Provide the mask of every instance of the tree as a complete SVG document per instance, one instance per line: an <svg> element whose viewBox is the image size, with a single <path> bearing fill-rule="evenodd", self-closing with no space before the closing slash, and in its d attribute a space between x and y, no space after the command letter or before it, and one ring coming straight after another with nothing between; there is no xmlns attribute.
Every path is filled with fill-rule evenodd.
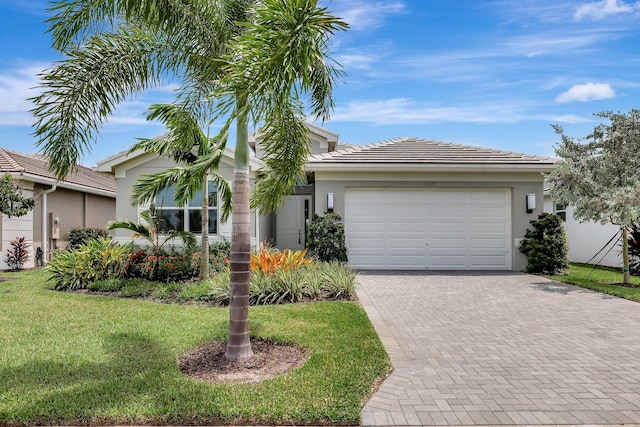
<svg viewBox="0 0 640 427"><path fill-rule="evenodd" d="M570 204L574 207L574 217L581 221L593 221L618 225L622 229L623 255L623 283L629 283L629 264L627 228L640 218L640 130L640 111L635 109L626 114L606 112L594 114L611 122L597 125L592 133L581 142L565 135L562 127L554 126L555 131L562 137L561 143L556 149L556 153L561 159L556 168L547 178L552 185L551 196L559 202Z"/></svg>
<svg viewBox="0 0 640 427"><path fill-rule="evenodd" d="M20 217L25 215L34 208L35 202L33 198L23 197L21 187L15 184L10 174L5 174L0 180L0 213L6 215L10 218L13 217Z"/></svg>
<svg viewBox="0 0 640 427"><path fill-rule="evenodd" d="M49 21L55 47L68 56L42 76L43 93L35 98L36 134L58 177L63 177L74 167L83 151L90 148L102 124L117 104L134 94L160 83L167 74L181 82L176 102L196 117L227 118L217 139L222 142L234 119L236 124L235 164L233 183L230 323L226 357L231 360L246 360L252 356L248 326L250 235L248 122L261 125L265 155L265 167L252 201L263 212L272 212L298 181L304 180L303 168L310 151L304 119L309 115L325 121L333 105L332 88L340 74L338 68L327 61L329 39L336 31L346 29L346 25L313 0L58 0L51 9L56 13Z"/></svg>
<svg viewBox="0 0 640 427"><path fill-rule="evenodd" d="M155 138L142 139L130 149L130 152L140 150L172 159L179 165L157 174L146 174L141 176L134 185L132 191L132 200L135 204L152 202L163 191L173 186L176 188L175 199L178 204L183 205L194 198L199 189L202 193L202 208L200 262L200 280L209 279L209 213L210 201L208 189L209 180L214 182L223 199L221 220L226 221L231 211L231 191L226 180L216 172L222 155L222 150L216 140L205 135L195 117L179 105L165 104L155 104L150 109L148 120L160 119L168 128L168 133Z"/></svg>
<svg viewBox="0 0 640 427"><path fill-rule="evenodd" d="M109 221L107 225L107 230L122 229L126 229L133 232L132 238L143 238L148 241L152 248L156 258L161 255L163 246L168 242L175 239L180 238L188 248L196 248L196 240L194 235L187 231L181 231L170 229L165 229L162 225L159 209L152 205L149 210L146 210L140 213L140 217L145 221L144 225L127 219L122 219Z"/></svg>

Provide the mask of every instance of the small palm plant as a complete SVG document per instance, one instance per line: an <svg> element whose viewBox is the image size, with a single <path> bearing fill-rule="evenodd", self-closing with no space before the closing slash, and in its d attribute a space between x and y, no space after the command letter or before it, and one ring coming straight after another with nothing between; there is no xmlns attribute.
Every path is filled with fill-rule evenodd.
<svg viewBox="0 0 640 427"><path fill-rule="evenodd" d="M134 232L131 238L143 238L147 240L151 246L156 257L160 256L164 245L168 242L178 238L181 239L189 251L193 251L197 245L197 240L193 233L186 231L180 231L173 229L166 229L161 226L161 222L162 218L160 210L152 204L149 209L140 213L140 217L144 220L144 224L139 223L126 219L122 219L110 221L107 225L107 229L111 230L118 229L126 229Z"/></svg>

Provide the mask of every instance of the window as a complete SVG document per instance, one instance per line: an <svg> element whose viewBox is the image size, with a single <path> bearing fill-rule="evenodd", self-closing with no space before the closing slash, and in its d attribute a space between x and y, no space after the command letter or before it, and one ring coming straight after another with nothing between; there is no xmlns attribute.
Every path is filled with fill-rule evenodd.
<svg viewBox="0 0 640 427"><path fill-rule="evenodd" d="M554 203L554 213L558 215L563 221L566 221L566 214L567 208L566 204L560 203Z"/></svg>
<svg viewBox="0 0 640 427"><path fill-rule="evenodd" d="M201 234L202 220L202 191L198 191L193 199L185 206L178 205L174 197L175 187L169 187L157 196L156 201L156 207L160 213L161 230L165 230L190 231L195 234ZM217 234L217 189L215 184L209 183L208 187L209 205L209 234Z"/></svg>

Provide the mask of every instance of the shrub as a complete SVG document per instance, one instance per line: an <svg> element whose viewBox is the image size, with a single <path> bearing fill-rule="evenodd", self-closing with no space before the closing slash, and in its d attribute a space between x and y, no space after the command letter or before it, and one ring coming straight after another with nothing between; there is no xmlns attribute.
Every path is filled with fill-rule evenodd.
<svg viewBox="0 0 640 427"><path fill-rule="evenodd" d="M131 244L120 244L108 238L99 238L95 240L90 240L74 250L57 252L46 268L51 274L49 280L54 282L52 288L58 290L75 290L87 287L88 283L100 280L116 279L121 272L123 264L131 250Z"/></svg>
<svg viewBox="0 0 640 427"><path fill-rule="evenodd" d="M250 268L253 273L260 272L266 274L273 274L280 270L286 271L297 268L312 263L312 259L306 257L308 251L291 251L289 248L282 251L272 250L263 246L259 252L251 254L251 263Z"/></svg>
<svg viewBox="0 0 640 427"><path fill-rule="evenodd" d="M338 214L332 213L326 213L323 218L314 213L309 225L309 232L306 242L306 246L310 255L320 261L327 262L334 262L332 261L344 262L348 261L345 240L344 227Z"/></svg>
<svg viewBox="0 0 640 427"><path fill-rule="evenodd" d="M355 285L355 274L345 265L338 263L325 264L311 263L295 269L285 270L279 269L274 273L267 273L260 271L253 273L250 280L250 305L264 305L317 300L340 300L349 299L353 296ZM197 292L199 301L210 301L219 305L229 305L230 283L229 272L225 271L198 285L192 292ZM184 299L190 292L184 291L180 294ZM208 286L208 292L204 291L200 286Z"/></svg>
<svg viewBox="0 0 640 427"><path fill-rule="evenodd" d="M72 250L78 248L85 243L91 240L96 240L100 238L108 238L109 235L106 229L86 227L75 227L70 230L69 235L69 243L67 247L68 250Z"/></svg>
<svg viewBox="0 0 640 427"><path fill-rule="evenodd" d="M231 247L231 243L223 237L222 239L214 241L209 244L210 260L210 267L213 272L221 272L225 270L228 266L228 260L230 259Z"/></svg>
<svg viewBox="0 0 640 427"><path fill-rule="evenodd" d="M29 250L32 246L31 243L26 241L24 237L16 237L16 239L10 242L10 248L6 252L5 257L5 261L10 269L15 271L22 270L24 265L29 259Z"/></svg>
<svg viewBox="0 0 640 427"><path fill-rule="evenodd" d="M632 224L628 229L628 251L630 260L629 265L631 274L636 275L640 275L640 224Z"/></svg>
<svg viewBox="0 0 640 427"><path fill-rule="evenodd" d="M568 258L567 260L568 246L567 241L561 218L557 214L541 213L537 220L530 221L534 229L527 229L525 236L520 245L520 251L528 256L528 262L527 271L534 273L556 274L568 267Z"/></svg>

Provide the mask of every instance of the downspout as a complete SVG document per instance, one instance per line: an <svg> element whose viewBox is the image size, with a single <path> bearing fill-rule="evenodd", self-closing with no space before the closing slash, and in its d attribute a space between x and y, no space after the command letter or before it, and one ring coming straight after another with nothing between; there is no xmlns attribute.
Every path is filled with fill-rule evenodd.
<svg viewBox="0 0 640 427"><path fill-rule="evenodd" d="M57 184L53 184L51 188L42 192L42 237L43 259L43 265L47 264L49 252L48 251L48 238L47 234L48 226L47 198L47 195L57 190Z"/></svg>

